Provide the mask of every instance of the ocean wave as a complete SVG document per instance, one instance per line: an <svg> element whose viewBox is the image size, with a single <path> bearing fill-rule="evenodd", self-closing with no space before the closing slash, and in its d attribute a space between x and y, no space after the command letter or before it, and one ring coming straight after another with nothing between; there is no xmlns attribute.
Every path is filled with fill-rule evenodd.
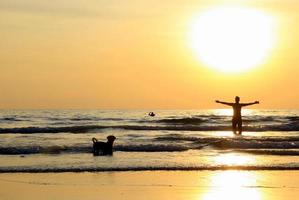
<svg viewBox="0 0 299 200"><path fill-rule="evenodd" d="M214 137L208 136L210 137L191 136L180 134L167 134L169 135L155 137L154 140L161 141L169 142L174 141L189 141L194 142L207 143L219 141L225 141L246 142L252 142L256 141L260 143L267 142L299 142L299 136L274 136L276 137L271 136L267 136L257 137L250 136L242 137L244 136L228 137L222 136Z"/></svg>
<svg viewBox="0 0 299 200"><path fill-rule="evenodd" d="M286 119L297 122L299 121L299 116L287 116Z"/></svg>
<svg viewBox="0 0 299 200"><path fill-rule="evenodd" d="M282 155L299 155L299 137L289 138L289 140L276 138L276 140L272 139L268 140L264 138L257 139L243 138L208 138L186 137L180 137L170 136L168 137L160 137L154 138L152 142L146 143L122 143L114 145L114 151L133 152L178 152L190 150L200 150L207 147L220 151L225 151L229 150L255 154ZM87 144L75 145L69 144L71 145L63 145L41 146L37 145L0 147L0 155L11 155L34 154L49 154L72 153L92 153L92 144Z"/></svg>
<svg viewBox="0 0 299 200"><path fill-rule="evenodd" d="M208 170L212 171L219 170L299 170L299 165L271 165L273 166L265 165L254 166L238 165L220 165L218 166L145 166L123 167L0 167L0 173L47 173L56 172L54 173L61 172L95 172L118 171L191 171Z"/></svg>
<svg viewBox="0 0 299 200"><path fill-rule="evenodd" d="M220 140L219 142L212 144L215 147L222 149L298 149L299 147L299 142L288 141L282 142L275 142L259 140L246 140L227 139L225 140Z"/></svg>
<svg viewBox="0 0 299 200"><path fill-rule="evenodd" d="M155 126L127 125L118 125L112 126L92 125L66 126L44 127L26 127L4 128L0 128L0 134L9 133L60 133L64 132L73 133L79 133L94 132L100 129L113 129L136 130L158 130L181 131L231 131L231 126L220 125L214 124L216 125L196 125L198 126L191 125L177 125ZM244 125L243 130L246 131L254 132L275 131L299 131L299 123L288 123L290 124L272 125L245 126Z"/></svg>
<svg viewBox="0 0 299 200"><path fill-rule="evenodd" d="M168 118L153 120L158 123L175 124L193 124L195 125L199 123L206 122L215 122L217 121L222 122L226 122L231 120L231 116L225 115L194 115L196 116L180 117L176 116L166 117ZM260 123L267 122L298 122L299 120L299 116L277 116L273 115L269 116L257 115L251 115L247 116L243 116L243 121L246 122L256 122Z"/></svg>
<svg viewBox="0 0 299 200"><path fill-rule="evenodd" d="M134 145L136 144L133 144L129 145L116 145L114 149L117 151L137 152L168 152L181 151L185 151L189 149L190 149L190 147L181 145L165 144L142 144Z"/></svg>
<svg viewBox="0 0 299 200"><path fill-rule="evenodd" d="M77 117L46 117L47 120L52 121L99 121L103 120L104 121L122 121L125 119L121 118L114 118L110 117L109 119L109 117L105 118L101 117L89 117L79 116Z"/></svg>
<svg viewBox="0 0 299 200"><path fill-rule="evenodd" d="M197 124L208 121L208 119L200 118L190 117L186 117L188 118L168 118L154 121L158 123L175 124Z"/></svg>
<svg viewBox="0 0 299 200"><path fill-rule="evenodd" d="M3 117L1 118L0 119L0 123L1 121L4 122L14 122L23 121L25 120L15 117Z"/></svg>
<svg viewBox="0 0 299 200"><path fill-rule="evenodd" d="M25 147L0 147L0 154L5 155L16 155L35 154L51 154L70 153L83 153L92 152L91 147L84 146L84 147L77 147L57 146L51 146L47 147L35 146L29 146Z"/></svg>
<svg viewBox="0 0 299 200"><path fill-rule="evenodd" d="M46 147L38 146L15 147L0 147L0 155L6 155L39 154L49 154L72 153L91 153L92 151L92 147L91 145L87 146L60 146L54 145L56 146L44 146ZM191 148L186 146L181 145L165 144L131 144L127 145L115 145L114 150L114 151L135 152L164 152L185 151Z"/></svg>
<svg viewBox="0 0 299 200"><path fill-rule="evenodd" d="M0 128L0 133L42 133L58 133L62 132L77 133L82 133L87 132L93 130L99 129L108 128L108 127L92 125L89 125L85 126L69 126L51 127L25 127L7 128Z"/></svg>
<svg viewBox="0 0 299 200"><path fill-rule="evenodd" d="M126 119L120 118L110 118L94 117L75 117L73 118L67 118L67 120L74 121L102 121L100 120L107 121L122 121ZM128 120L127 118L126 120Z"/></svg>
<svg viewBox="0 0 299 200"><path fill-rule="evenodd" d="M179 142L183 142L185 141L192 142L190 145L190 149L199 149L205 146L209 146L213 147L217 149L299 149L299 136L291 137L262 137L258 138L254 137L238 137L234 138L216 137L207 137L203 138L199 137L194 137L179 135L177 136L164 136L156 137L155 140L166 142L170 142L174 141Z"/></svg>
<svg viewBox="0 0 299 200"><path fill-rule="evenodd" d="M272 155L289 156L298 156L299 154L299 150L289 149L291 150L287 150L271 149L245 149L241 150L235 150L236 152L245 153L260 155Z"/></svg>

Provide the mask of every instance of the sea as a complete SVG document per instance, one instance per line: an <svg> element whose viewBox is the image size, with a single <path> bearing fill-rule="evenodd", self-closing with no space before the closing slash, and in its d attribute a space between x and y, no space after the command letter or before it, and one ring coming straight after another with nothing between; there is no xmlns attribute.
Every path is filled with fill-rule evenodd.
<svg viewBox="0 0 299 200"><path fill-rule="evenodd" d="M75 172L108 171L173 170L221 170L228 169L251 170L299 170L299 110L264 110L246 109L242 110L244 131L242 135L234 135L231 130L231 123L232 109L187 110L91 110L0 110L0 172ZM116 137L113 156L92 156L92 137L104 142L109 134ZM152 111L156 114L153 118L147 114Z"/></svg>

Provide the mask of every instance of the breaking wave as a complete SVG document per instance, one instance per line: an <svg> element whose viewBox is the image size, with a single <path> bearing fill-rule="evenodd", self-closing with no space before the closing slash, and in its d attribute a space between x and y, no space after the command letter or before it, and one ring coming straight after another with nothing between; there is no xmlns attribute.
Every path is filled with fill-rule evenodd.
<svg viewBox="0 0 299 200"><path fill-rule="evenodd" d="M35 154L49 154L72 153L91 153L92 149L91 145L87 146L55 146L43 147L39 146L17 147L0 147L0 154L5 155L12 155ZM189 147L180 145L162 144L134 144L130 145L117 145L114 147L114 151L137 152L168 152L181 151L185 151L189 149Z"/></svg>
<svg viewBox="0 0 299 200"><path fill-rule="evenodd" d="M0 173L49 173L53 172L57 173L62 172L94 172L117 171L171 171L188 171L211 170L299 170L299 166L297 165L292 166L280 165L276 165L272 166L268 165L255 166L237 165L232 166L230 165L220 165L218 166L145 166L123 167L50 167L46 168L30 167L0 167Z"/></svg>
<svg viewBox="0 0 299 200"><path fill-rule="evenodd" d="M206 147L212 148L219 151L228 151L243 152L251 154L281 155L299 155L299 136L281 137L231 137L190 137L182 135L169 135L167 136L159 136L147 141L143 143L126 143L122 142L114 145L114 151L135 152L178 152L190 150L200 150ZM49 154L72 153L92 153L92 143L83 144L54 145L50 146L33 145L29 144L26 146L4 146L0 147L0 155L12 155L35 154Z"/></svg>
<svg viewBox="0 0 299 200"><path fill-rule="evenodd" d="M151 125L153 126L130 125L117 125L113 126L91 125L82 125L80 126L71 126L49 127L26 127L4 128L0 128L0 134L11 133L66 133L64 132L71 133L79 133L94 132L98 130L105 129L113 129L136 130L159 130L180 131L230 131L232 126L226 125L215 125L211 126L207 125L176 125L171 126L169 125L163 126L159 126ZM243 129L245 131L255 132L274 131L299 131L299 123L294 123L290 124L270 125L247 126L244 126Z"/></svg>

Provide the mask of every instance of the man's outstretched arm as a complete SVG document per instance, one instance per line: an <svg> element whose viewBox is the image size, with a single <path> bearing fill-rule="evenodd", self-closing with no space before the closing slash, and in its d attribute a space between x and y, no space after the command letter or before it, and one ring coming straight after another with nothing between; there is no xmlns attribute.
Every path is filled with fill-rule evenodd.
<svg viewBox="0 0 299 200"><path fill-rule="evenodd" d="M247 106L257 104L259 104L259 101L254 101L256 102L247 103L243 103L240 105L244 106Z"/></svg>
<svg viewBox="0 0 299 200"><path fill-rule="evenodd" d="M218 100L214 101L217 103L218 103L230 106L232 106L234 103L223 102Z"/></svg>

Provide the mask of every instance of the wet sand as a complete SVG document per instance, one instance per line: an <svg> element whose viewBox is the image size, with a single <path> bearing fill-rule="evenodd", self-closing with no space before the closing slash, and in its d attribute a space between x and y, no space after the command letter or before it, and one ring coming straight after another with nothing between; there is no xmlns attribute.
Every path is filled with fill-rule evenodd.
<svg viewBox="0 0 299 200"><path fill-rule="evenodd" d="M41 199L46 200L65 200L69 199L76 200L98 200L102 199L109 200L126 199L131 200L150 199L193 200L206 199L210 200L219 199L266 200L287 199L297 199L299 192L299 171L238 171L234 170L222 171L210 171L150 171L128 172L66 173L4 173L0 174L0 200L14 200L18 199L27 200Z"/></svg>

